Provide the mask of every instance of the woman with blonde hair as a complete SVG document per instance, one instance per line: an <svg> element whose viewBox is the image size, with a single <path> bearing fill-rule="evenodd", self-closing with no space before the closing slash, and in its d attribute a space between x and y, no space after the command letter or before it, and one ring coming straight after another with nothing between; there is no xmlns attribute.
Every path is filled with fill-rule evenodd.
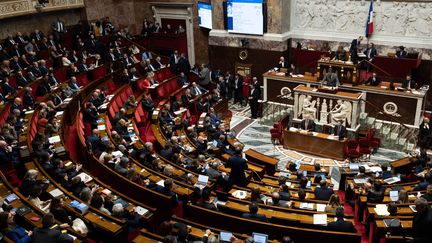
<svg viewBox="0 0 432 243"><path fill-rule="evenodd" d="M340 197L336 194L332 194L330 198L328 203L325 208L325 212L328 213L335 213L337 208L342 206L341 202L340 201Z"/></svg>

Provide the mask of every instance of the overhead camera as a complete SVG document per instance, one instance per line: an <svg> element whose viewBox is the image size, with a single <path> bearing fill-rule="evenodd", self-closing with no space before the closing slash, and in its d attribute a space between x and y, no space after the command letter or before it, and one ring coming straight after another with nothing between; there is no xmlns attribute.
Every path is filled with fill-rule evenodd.
<svg viewBox="0 0 432 243"><path fill-rule="evenodd" d="M38 5L37 3L36 7L45 7L48 2L49 4L49 0L38 0Z"/></svg>

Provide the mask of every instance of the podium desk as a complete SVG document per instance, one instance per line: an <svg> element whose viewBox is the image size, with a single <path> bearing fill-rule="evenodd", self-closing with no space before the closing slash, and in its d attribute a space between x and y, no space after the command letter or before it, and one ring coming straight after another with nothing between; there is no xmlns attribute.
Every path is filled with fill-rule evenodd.
<svg viewBox="0 0 432 243"><path fill-rule="evenodd" d="M285 149L289 149L314 155L321 157L335 159L341 161L345 159L345 147L348 139L341 140L328 138L330 134L318 133L314 132L313 134L302 132L304 131L298 131L284 130L284 142L283 146Z"/></svg>

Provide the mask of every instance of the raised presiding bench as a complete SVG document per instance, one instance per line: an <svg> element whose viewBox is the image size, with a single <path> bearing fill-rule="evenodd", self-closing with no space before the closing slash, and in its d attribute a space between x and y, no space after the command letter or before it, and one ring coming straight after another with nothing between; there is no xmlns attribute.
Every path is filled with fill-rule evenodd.
<svg viewBox="0 0 432 243"><path fill-rule="evenodd" d="M283 148L290 149L318 156L340 160L344 160L345 158L344 149L347 143L347 139L339 140L339 139L328 134L313 132L311 133L293 128L290 128L290 130L284 130L284 143Z"/></svg>

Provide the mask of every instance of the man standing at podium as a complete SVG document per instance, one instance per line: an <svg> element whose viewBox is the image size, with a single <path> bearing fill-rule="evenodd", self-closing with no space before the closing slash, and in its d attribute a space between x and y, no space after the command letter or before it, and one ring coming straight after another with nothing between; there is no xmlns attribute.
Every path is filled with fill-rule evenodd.
<svg viewBox="0 0 432 243"><path fill-rule="evenodd" d="M310 118L309 114L305 114L307 115L304 115L304 119L302 120L300 124L300 128L303 130L314 132L315 130L316 125L314 121Z"/></svg>
<svg viewBox="0 0 432 243"><path fill-rule="evenodd" d="M359 36L358 39L354 39L352 42L349 50L351 58L351 60L355 65L358 61L358 49L363 38L362 36Z"/></svg>
<svg viewBox="0 0 432 243"><path fill-rule="evenodd" d="M339 84L339 80L337 74L333 71L331 67L330 66L328 73L325 74L323 78L322 83L328 86L334 87L338 87L340 83Z"/></svg>

